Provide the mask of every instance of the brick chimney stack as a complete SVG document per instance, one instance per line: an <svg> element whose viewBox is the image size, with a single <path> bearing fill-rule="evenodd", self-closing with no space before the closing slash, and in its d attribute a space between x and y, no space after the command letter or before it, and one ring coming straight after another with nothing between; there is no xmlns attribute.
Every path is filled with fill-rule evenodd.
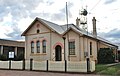
<svg viewBox="0 0 120 76"><path fill-rule="evenodd" d="M96 38L97 35L96 26L96 20L94 16L92 20L93 26L93 34Z"/></svg>
<svg viewBox="0 0 120 76"><path fill-rule="evenodd" d="M76 26L79 26L80 24L80 18L79 20L77 16L76 22Z"/></svg>

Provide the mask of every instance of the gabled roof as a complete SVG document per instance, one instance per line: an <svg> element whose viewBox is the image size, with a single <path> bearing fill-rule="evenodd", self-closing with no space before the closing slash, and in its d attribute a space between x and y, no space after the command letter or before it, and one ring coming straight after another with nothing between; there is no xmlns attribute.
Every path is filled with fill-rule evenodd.
<svg viewBox="0 0 120 76"><path fill-rule="evenodd" d="M38 19L38 20L43 22L44 23L49 27L55 31L60 34L61 34L65 31L59 26L61 25L56 24L46 20L39 18Z"/></svg>
<svg viewBox="0 0 120 76"><path fill-rule="evenodd" d="M61 28L63 27L61 27L57 24L53 23L43 19L36 17L35 19L29 26L22 34L22 36L26 36L25 35L28 31L33 25L36 21L38 21L46 26L50 29L58 33L59 34L61 34L65 31Z"/></svg>
<svg viewBox="0 0 120 76"><path fill-rule="evenodd" d="M67 30L67 25L62 25L60 26L64 29L64 33L62 35L66 34L69 30L73 30L75 32L79 34L83 34L83 32L82 31L78 31L80 30L74 26L76 25L72 24L68 24L68 28Z"/></svg>
<svg viewBox="0 0 120 76"><path fill-rule="evenodd" d="M117 45L105 39L98 36L94 36L94 35L84 30L73 24L68 24L68 27L68 31L67 29L67 25L62 25L61 27L65 30L66 30L63 35L70 30L77 31L77 33L80 33L86 36L90 37L99 41L101 41L114 46L119 47ZM69 28L73 28L71 29L69 29Z"/></svg>
<svg viewBox="0 0 120 76"><path fill-rule="evenodd" d="M67 30L61 35L64 35L71 30L81 35L82 33L79 31L71 27L69 27L68 30Z"/></svg>
<svg viewBox="0 0 120 76"><path fill-rule="evenodd" d="M33 24L37 21L41 22L43 24L53 31L57 32L58 34L63 35L69 31L70 30L72 30L78 33L78 34L82 34L82 35L90 37L96 39L100 41L102 41L111 45L118 47L117 45L112 43L109 41L98 36L96 37L90 33L85 31L80 28L78 28L80 27L73 24L68 24L68 28L67 29L67 25L59 25L46 20L36 17L36 18L30 25L22 34L22 36L26 36L25 35L29 29L33 26Z"/></svg>

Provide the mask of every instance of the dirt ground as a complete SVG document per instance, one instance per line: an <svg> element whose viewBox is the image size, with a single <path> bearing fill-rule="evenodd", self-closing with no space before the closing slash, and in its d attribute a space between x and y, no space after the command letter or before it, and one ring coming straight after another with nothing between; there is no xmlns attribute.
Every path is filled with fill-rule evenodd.
<svg viewBox="0 0 120 76"><path fill-rule="evenodd" d="M43 72L29 71L25 71L11 70L0 70L0 76L99 76L101 75L88 74L75 74L63 73L59 73L47 72Z"/></svg>

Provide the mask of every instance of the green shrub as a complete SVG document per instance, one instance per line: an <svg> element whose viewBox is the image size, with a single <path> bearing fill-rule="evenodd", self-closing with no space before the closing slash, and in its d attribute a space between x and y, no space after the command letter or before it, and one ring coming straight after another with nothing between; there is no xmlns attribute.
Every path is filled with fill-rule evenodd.
<svg viewBox="0 0 120 76"><path fill-rule="evenodd" d="M109 48L100 48L99 52L98 53L98 63L103 64L113 63L115 60L115 55L113 54L113 50Z"/></svg>
<svg viewBox="0 0 120 76"><path fill-rule="evenodd" d="M120 54L118 54L118 59L120 63Z"/></svg>
<svg viewBox="0 0 120 76"><path fill-rule="evenodd" d="M8 56L4 54L0 55L0 60L5 61L9 60L8 59Z"/></svg>
<svg viewBox="0 0 120 76"><path fill-rule="evenodd" d="M17 61L23 60L24 59L24 55L25 54L21 53L20 54L19 53L17 57L16 54L14 60Z"/></svg>

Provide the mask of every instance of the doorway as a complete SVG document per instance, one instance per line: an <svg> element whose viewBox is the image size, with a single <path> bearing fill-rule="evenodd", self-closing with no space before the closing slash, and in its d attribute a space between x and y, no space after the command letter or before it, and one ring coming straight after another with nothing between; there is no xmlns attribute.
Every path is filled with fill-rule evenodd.
<svg viewBox="0 0 120 76"><path fill-rule="evenodd" d="M58 44L55 48L55 61L61 61L62 59L61 46L59 45Z"/></svg>

